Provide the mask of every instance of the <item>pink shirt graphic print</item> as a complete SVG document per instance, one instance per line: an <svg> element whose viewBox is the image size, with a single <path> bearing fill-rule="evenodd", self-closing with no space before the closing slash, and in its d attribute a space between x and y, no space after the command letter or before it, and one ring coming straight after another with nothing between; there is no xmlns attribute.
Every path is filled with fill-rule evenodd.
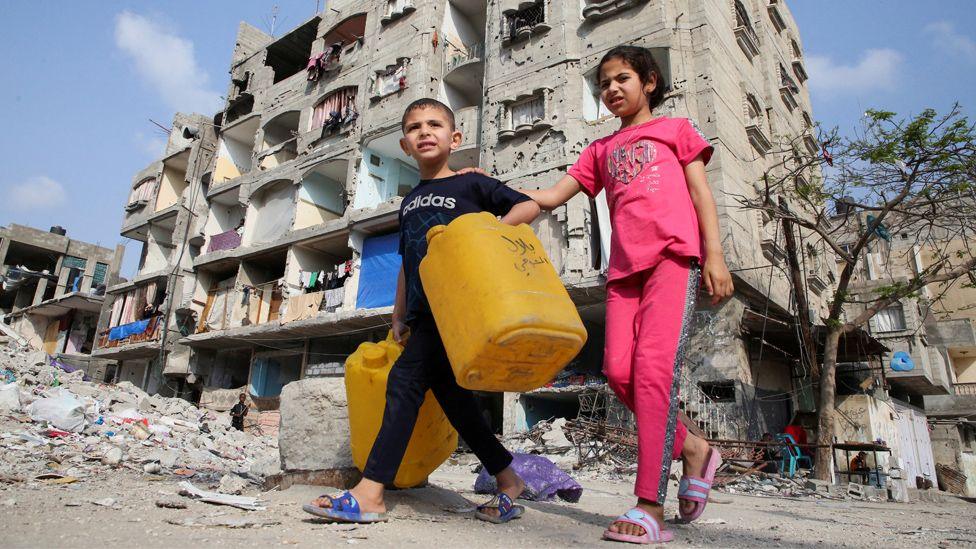
<svg viewBox="0 0 976 549"><path fill-rule="evenodd" d="M697 215L688 190L683 168L700 155L707 164L713 149L695 125L689 119L660 117L642 124L623 129L590 144L567 173L579 183L586 194L593 198L602 190L606 190L612 228L608 280L618 279L655 266L664 254L702 259L702 247Z"/></svg>

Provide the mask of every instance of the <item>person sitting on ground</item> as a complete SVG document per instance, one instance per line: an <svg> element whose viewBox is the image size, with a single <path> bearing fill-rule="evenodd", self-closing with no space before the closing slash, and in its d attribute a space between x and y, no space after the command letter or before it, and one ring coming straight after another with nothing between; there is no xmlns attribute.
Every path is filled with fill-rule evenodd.
<svg viewBox="0 0 976 549"><path fill-rule="evenodd" d="M239 395L239 402L231 409L230 414L232 419L231 423L232 427L242 432L244 428L243 422L248 413L249 408L245 402L247 397L243 393Z"/></svg>
<svg viewBox="0 0 976 549"><path fill-rule="evenodd" d="M757 447L755 451L755 458L754 467L758 467L759 471L772 474L779 473L779 464L780 454L776 448L777 444L772 434L767 432L762 435L761 440L764 443Z"/></svg>
<svg viewBox="0 0 976 549"><path fill-rule="evenodd" d="M444 225L464 214L486 211L501 217L503 222L514 226L532 221L540 211L536 203L497 180L477 173L456 173L448 167L448 156L461 145L462 135L456 128L454 114L445 104L432 99L420 99L410 104L403 115L401 149L418 163L421 181L402 201L400 212L400 252L403 260L398 280L392 322L393 338L405 348L388 375L385 408L381 425L363 470L362 480L352 489L337 496L323 496L302 507L306 512L335 521L363 523L386 521L384 486L393 482L404 455L427 390L431 390L452 425L497 482L499 493L489 502L479 507L475 517L494 523L503 523L522 515L524 508L512 502L523 493L525 483L512 469L513 456L498 440L480 412L475 393L458 385L420 280L419 267L427 252L426 232L433 226Z"/></svg>

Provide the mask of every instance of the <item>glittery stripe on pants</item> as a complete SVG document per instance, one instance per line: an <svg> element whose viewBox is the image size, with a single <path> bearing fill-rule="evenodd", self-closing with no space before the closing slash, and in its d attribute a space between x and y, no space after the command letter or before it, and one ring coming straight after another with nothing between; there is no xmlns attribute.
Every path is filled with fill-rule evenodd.
<svg viewBox="0 0 976 549"><path fill-rule="evenodd" d="M604 370L611 388L635 415L638 437L638 466L635 493L638 497L664 504L671 461L679 457L688 430L677 419L681 358L696 300L699 281L699 269L692 258L663 258L654 268L607 283L607 310Z"/></svg>

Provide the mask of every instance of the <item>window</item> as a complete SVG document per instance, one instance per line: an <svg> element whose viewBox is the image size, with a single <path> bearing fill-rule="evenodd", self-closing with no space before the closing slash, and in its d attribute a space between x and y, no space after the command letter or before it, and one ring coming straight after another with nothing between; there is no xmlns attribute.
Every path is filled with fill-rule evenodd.
<svg viewBox="0 0 976 549"><path fill-rule="evenodd" d="M505 14L503 35L507 41L512 42L526 38L533 32L548 30L548 26L544 24L545 20L545 8L543 0L537 0L528 6L516 11L510 11Z"/></svg>
<svg viewBox="0 0 976 549"><path fill-rule="evenodd" d="M751 93L746 93L744 105L745 125L748 138L750 142L760 155L764 155L771 149L772 145L768 135L767 129L766 118L764 115L764 110L756 96Z"/></svg>
<svg viewBox="0 0 976 549"><path fill-rule="evenodd" d="M156 181L155 177L151 177L142 180L135 186L130 194L129 202L125 208L130 211L144 207L152 197L156 189Z"/></svg>
<svg viewBox="0 0 976 549"><path fill-rule="evenodd" d="M108 264L97 262L93 275L93 286L96 287L104 283L107 275L108 268Z"/></svg>
<svg viewBox="0 0 976 549"><path fill-rule="evenodd" d="M381 18L381 24L387 24L406 15L415 11L412 0L387 0L384 14Z"/></svg>
<svg viewBox="0 0 976 549"><path fill-rule="evenodd" d="M906 329L906 325L903 307L901 303L895 303L881 310L875 315L874 320L875 325L878 332L888 332L901 331Z"/></svg>
<svg viewBox="0 0 976 549"><path fill-rule="evenodd" d="M798 43L795 39L790 39L791 47L793 54L794 58L797 59L802 58L802 51Z"/></svg>
<svg viewBox="0 0 976 549"><path fill-rule="evenodd" d="M802 116L804 123L804 127L808 128L812 128L813 126L812 118L811 117L807 112L802 112Z"/></svg>
<svg viewBox="0 0 976 549"><path fill-rule="evenodd" d="M751 61L755 56L759 54L759 39L753 27L749 13L740 0L735 0L734 4L735 28L734 28L737 41L740 47L746 55Z"/></svg>
<svg viewBox="0 0 976 549"><path fill-rule="evenodd" d="M398 64L381 71L377 71L375 79L373 80L372 93L373 99L378 99L397 92L407 87L407 78L406 67L409 60L403 59Z"/></svg>
<svg viewBox="0 0 976 549"><path fill-rule="evenodd" d="M324 128L324 132L334 133L342 127L350 124L358 118L355 102L357 89L353 87L346 87L333 92L327 95L314 107L310 130Z"/></svg>
<svg viewBox="0 0 976 549"><path fill-rule="evenodd" d="M777 32L781 32L786 29L787 25L780 12L779 9L777 0L769 0L767 8L769 16L774 28Z"/></svg>
<svg viewBox="0 0 976 549"><path fill-rule="evenodd" d="M512 129L518 129L525 126L531 126L535 121L542 120L545 114L544 109L544 101L542 96L537 96L528 100L513 104L510 108L511 112L512 125Z"/></svg>
<svg viewBox="0 0 976 549"><path fill-rule="evenodd" d="M799 93L799 89L797 85L790 75L786 68L781 63L778 67L780 78L780 94L784 103L791 112L799 106L796 97Z"/></svg>

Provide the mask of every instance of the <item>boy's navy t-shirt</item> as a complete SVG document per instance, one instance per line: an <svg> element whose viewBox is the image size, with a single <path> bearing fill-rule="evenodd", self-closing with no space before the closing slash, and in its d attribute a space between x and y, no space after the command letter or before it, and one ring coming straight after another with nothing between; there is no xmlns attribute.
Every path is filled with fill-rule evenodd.
<svg viewBox="0 0 976 549"><path fill-rule="evenodd" d="M402 258L405 279L407 308L405 317L407 321L421 314L430 314L429 306L419 275L420 263L427 253L426 235L429 229L437 225L445 225L461 215L486 211L496 216L505 216L515 204L530 200L528 196L510 188L496 179L475 173L469 173L436 179L422 180L402 201L399 214L400 234L399 252Z"/></svg>

